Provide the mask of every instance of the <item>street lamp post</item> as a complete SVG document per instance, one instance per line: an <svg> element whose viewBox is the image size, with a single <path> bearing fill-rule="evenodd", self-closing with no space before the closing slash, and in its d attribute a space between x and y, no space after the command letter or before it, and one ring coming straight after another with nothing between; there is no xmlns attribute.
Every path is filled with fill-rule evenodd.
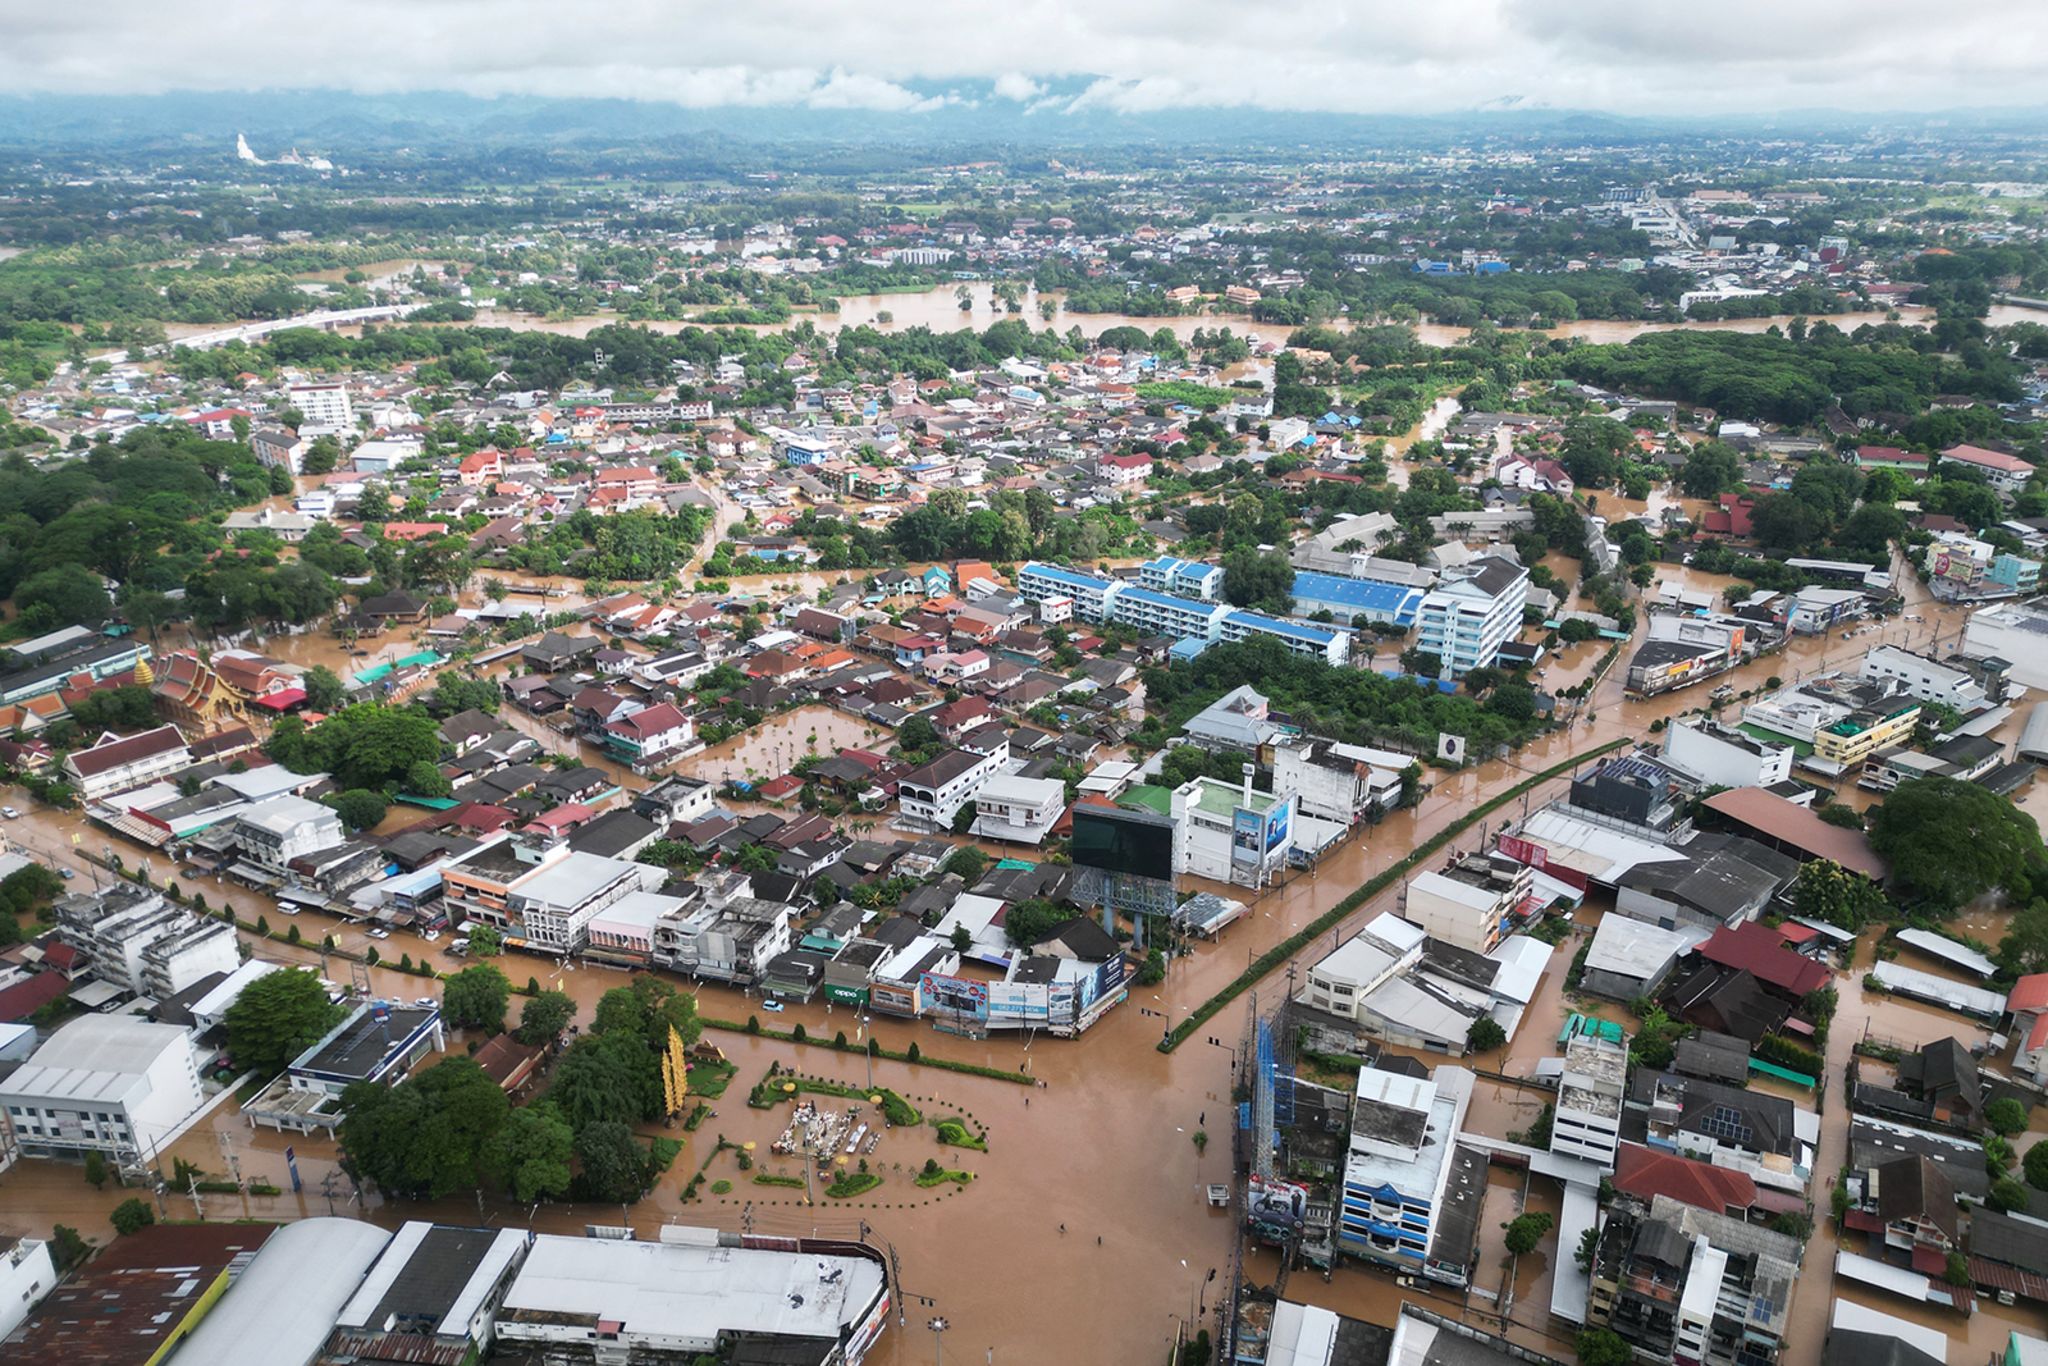
<svg viewBox="0 0 2048 1366"><path fill-rule="evenodd" d="M935 1366L943 1366L942 1349L942 1335L950 1326L949 1322L942 1316L935 1316L928 1321L928 1327L934 1336L935 1350Z"/></svg>

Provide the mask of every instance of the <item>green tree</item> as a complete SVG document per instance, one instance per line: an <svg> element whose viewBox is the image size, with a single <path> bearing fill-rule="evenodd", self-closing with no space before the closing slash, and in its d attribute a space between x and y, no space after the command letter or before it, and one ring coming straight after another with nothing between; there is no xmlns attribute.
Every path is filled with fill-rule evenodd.
<svg viewBox="0 0 2048 1366"><path fill-rule="evenodd" d="M337 1133L345 1169L398 1198L437 1199L481 1185L485 1147L506 1121L510 1106L501 1088L469 1057L448 1057L393 1088L367 1081L350 1086L340 1099L343 1117Z"/></svg>
<svg viewBox="0 0 2048 1366"><path fill-rule="evenodd" d="M90 1251L90 1246L76 1228L57 1223L53 1228L50 1251L57 1270L61 1275L82 1263Z"/></svg>
<svg viewBox="0 0 2048 1366"><path fill-rule="evenodd" d="M499 968L490 964L474 964L448 978L444 985L442 1011L449 1021L459 1027L480 1028L495 1033L503 1030L510 993L510 982Z"/></svg>
<svg viewBox="0 0 2048 1366"><path fill-rule="evenodd" d="M105 588L98 577L80 564L63 564L41 570L22 580L15 590L14 597L18 615L22 623L34 631L50 630L69 625L97 626L111 614L112 606Z"/></svg>
<svg viewBox="0 0 2048 1366"><path fill-rule="evenodd" d="M150 1204L138 1197L131 1197L115 1207L111 1213L111 1221L118 1234L126 1236L157 1223L155 1211Z"/></svg>
<svg viewBox="0 0 2048 1366"><path fill-rule="evenodd" d="M2042 841L2036 821L2008 800L1975 783L1935 776L1902 783L1870 816L1873 849L1890 863L1890 881L1905 899L1945 915L1990 890L2013 887L2042 857Z"/></svg>
<svg viewBox="0 0 2048 1366"><path fill-rule="evenodd" d="M2027 1187L2019 1180L2007 1176L1995 1180L1990 1187L1987 1196L1987 1204L1994 1210L2004 1212L2025 1210L2031 1199Z"/></svg>
<svg viewBox="0 0 2048 1366"><path fill-rule="evenodd" d="M2023 1170L2027 1183L2037 1189L2048 1191L2048 1140L2037 1140L2027 1151L2023 1163Z"/></svg>
<svg viewBox="0 0 2048 1366"><path fill-rule="evenodd" d="M1634 1358L1633 1350L1626 1340L1610 1328L1594 1328L1579 1333L1575 1341L1576 1355L1581 1366L1632 1366Z"/></svg>
<svg viewBox="0 0 2048 1366"><path fill-rule="evenodd" d="M658 1070L650 1070L645 1042L628 1034L617 1033L609 1035L586 1034L576 1040L558 1062L549 1096L577 1131L593 1123L609 1120L633 1123L654 1117L663 1103Z"/></svg>
<svg viewBox="0 0 2048 1366"><path fill-rule="evenodd" d="M315 712L332 713L343 705L346 695L346 688L339 676L325 665L313 665L302 676L302 683L306 691L306 705Z"/></svg>
<svg viewBox="0 0 2048 1366"><path fill-rule="evenodd" d="M1233 605L1278 614L1292 613L1293 608L1292 593L1295 571L1286 554L1277 551L1261 554L1255 547L1245 546L1228 551L1223 558L1224 576L1223 594Z"/></svg>
<svg viewBox="0 0 2048 1366"><path fill-rule="evenodd" d="M350 833L372 829L384 819L388 806L382 794L376 791L358 788L340 792L327 800Z"/></svg>
<svg viewBox="0 0 2048 1366"><path fill-rule="evenodd" d="M1533 1251L1553 1225L1553 1216L1541 1212L1522 1214L1505 1224L1506 1234L1504 1242L1508 1251L1515 1256L1525 1255Z"/></svg>
<svg viewBox="0 0 2048 1366"><path fill-rule="evenodd" d="M89 1150L86 1155L84 1166L84 1176L86 1181L96 1189L103 1188L109 1176L105 1155L96 1150Z"/></svg>
<svg viewBox="0 0 2048 1366"><path fill-rule="evenodd" d="M511 1111L505 1122L485 1144L482 1165L487 1175L517 1201L525 1204L544 1199L558 1199L567 1195L571 1187L574 1135L569 1126L552 1107L544 1104Z"/></svg>
<svg viewBox="0 0 2048 1366"><path fill-rule="evenodd" d="M587 1198L612 1203L629 1203L637 1200L645 1193L650 1175L650 1164L646 1151L636 1139L629 1125L619 1121L598 1121L587 1125L576 1134L575 1149L580 1166L578 1191Z"/></svg>
<svg viewBox="0 0 2048 1366"><path fill-rule="evenodd" d="M1691 450L1678 475L1678 483L1686 496L1698 499L1712 499L1720 493L1741 488L1741 460L1738 452L1721 442L1706 442Z"/></svg>
<svg viewBox="0 0 2048 1366"><path fill-rule="evenodd" d="M987 868L989 861L988 855L976 846L961 846L949 855L944 865L944 871L960 876L969 887L978 882Z"/></svg>
<svg viewBox="0 0 2048 1366"><path fill-rule="evenodd" d="M2015 914L1997 948L1994 957L2002 970L2013 977L2048 971L2048 901L2037 900Z"/></svg>
<svg viewBox="0 0 2048 1366"><path fill-rule="evenodd" d="M1986 1122L1993 1132L2009 1138L2025 1131L2028 1124L2027 1108L2018 1100L2008 1096L1995 1101L1986 1108L1985 1115Z"/></svg>
<svg viewBox="0 0 2048 1366"><path fill-rule="evenodd" d="M1468 1031L1468 1050L1477 1053L1491 1052L1504 1046L1507 1041L1505 1030L1489 1016L1482 1015L1475 1019Z"/></svg>
<svg viewBox="0 0 2048 1366"><path fill-rule="evenodd" d="M469 932L469 951L475 957L488 959L499 955L503 949L502 937L496 928L488 925L476 925Z"/></svg>
<svg viewBox="0 0 2048 1366"><path fill-rule="evenodd" d="M576 1005L571 997L561 991L547 991L526 1000L523 1004L515 1037L523 1044L540 1045L554 1042L576 1015Z"/></svg>
<svg viewBox="0 0 2048 1366"><path fill-rule="evenodd" d="M239 1068L253 1072L262 1078L274 1077L339 1023L346 1013L340 1005L330 1001L316 974L309 969L285 968L261 976L243 988L225 1015L229 1051Z"/></svg>
<svg viewBox="0 0 2048 1366"><path fill-rule="evenodd" d="M430 798L446 798L452 791L452 783L437 764L421 761L409 766L403 780L403 791L408 795Z"/></svg>
<svg viewBox="0 0 2048 1366"><path fill-rule="evenodd" d="M1850 872L1829 860L1817 860L1801 866L1793 887L1793 904L1797 913L1855 932L1874 919L1883 918L1890 905L1875 884L1861 874Z"/></svg>

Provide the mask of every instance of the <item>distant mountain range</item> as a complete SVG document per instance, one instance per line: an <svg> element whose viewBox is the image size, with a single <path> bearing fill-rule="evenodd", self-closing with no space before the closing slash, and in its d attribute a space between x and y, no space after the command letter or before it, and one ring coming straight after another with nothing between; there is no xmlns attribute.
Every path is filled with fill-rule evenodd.
<svg viewBox="0 0 2048 1366"><path fill-rule="evenodd" d="M1069 112L1060 105L1086 85L1080 82L1032 105L967 92L966 99L922 112L819 109L796 106L689 108L656 100L471 96L436 92L357 96L329 91L270 91L241 94L177 93L149 96L0 96L0 147L73 151L111 143L216 150L232 160L238 132L260 148L292 146L344 159L349 152L515 145L600 148L662 139L707 137L764 143L795 142L1056 145L1118 144L1299 146L1316 152L1349 146L1424 146L1477 141L1614 144L1717 135L1836 138L1878 132L1902 135L2048 133L2048 109L1978 109L1919 114L1875 114L1820 110L1700 118L1640 117L1546 107L1524 96L1506 94L1470 111L1430 115L1350 115L1227 108L1128 113L1092 106ZM956 82L928 93L961 95Z"/></svg>

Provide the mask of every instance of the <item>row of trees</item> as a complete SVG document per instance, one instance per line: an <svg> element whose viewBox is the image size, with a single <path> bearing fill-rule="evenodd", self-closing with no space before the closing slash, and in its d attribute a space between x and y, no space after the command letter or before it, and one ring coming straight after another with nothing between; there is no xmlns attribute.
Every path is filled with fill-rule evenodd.
<svg viewBox="0 0 2048 1366"><path fill-rule="evenodd" d="M656 1175L652 1153L634 1134L634 1125L661 1118L666 1104L659 1063L672 1027L688 1046L701 1032L692 998L649 976L601 997L592 1025L560 1058L547 1094L518 1110L470 1058L448 1058L394 1088L361 1084L344 1093L340 1141L347 1170L399 1198L431 1199L487 1185L522 1203L570 1197L620 1203L639 1199ZM503 1029L510 995L509 982L494 965L476 964L447 980L443 1008L451 1023L488 1032ZM515 1036L528 1044L552 1044L574 1017L574 1003L560 992L541 992L524 1002Z"/></svg>

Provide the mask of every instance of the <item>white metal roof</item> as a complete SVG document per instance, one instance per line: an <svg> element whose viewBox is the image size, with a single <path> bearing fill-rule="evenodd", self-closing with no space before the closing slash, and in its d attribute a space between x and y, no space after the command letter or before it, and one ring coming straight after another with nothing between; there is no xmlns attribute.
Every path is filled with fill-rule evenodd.
<svg viewBox="0 0 2048 1366"><path fill-rule="evenodd" d="M335 1324L337 1314L390 1239L388 1231L362 1221L333 1217L312 1217L281 1225L267 1238L253 1260L178 1351L182 1357L211 1366L304 1366L319 1354Z"/></svg>
<svg viewBox="0 0 2048 1366"><path fill-rule="evenodd" d="M57 1098L111 1100L124 1097L137 1087L156 1060L169 1050L191 1048L183 1028L158 1024L127 1015L90 1015L63 1027L0 1085L0 1094Z"/></svg>
<svg viewBox="0 0 2048 1366"><path fill-rule="evenodd" d="M539 1234L504 1300L504 1310L585 1315L621 1323L626 1339L651 1335L697 1342L714 1341L722 1330L836 1339L849 1318L865 1309L882 1287L882 1269L865 1259L725 1247L702 1247Z"/></svg>

